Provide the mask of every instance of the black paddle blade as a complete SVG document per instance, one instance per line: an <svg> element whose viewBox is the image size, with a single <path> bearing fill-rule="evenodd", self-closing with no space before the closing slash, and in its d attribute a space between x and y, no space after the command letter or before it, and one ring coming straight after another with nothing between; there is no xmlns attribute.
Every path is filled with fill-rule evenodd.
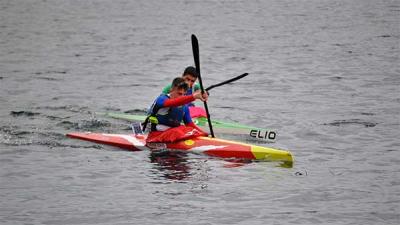
<svg viewBox="0 0 400 225"><path fill-rule="evenodd" d="M196 70L198 74L198 78L201 89L201 92L204 93L204 88L200 71L200 63L199 50L199 46L197 38L193 33L191 37L193 53ZM204 100L204 105L207 115L208 122L210 130L211 135L214 139L215 136L213 130L212 124L208 108L207 102L205 101Z"/></svg>
<svg viewBox="0 0 400 225"><path fill-rule="evenodd" d="M233 82L242 78L250 74L246 73L245 73L243 74L228 80L222 82L217 84L211 85L210 87L206 88L206 91L208 91L216 87L217 87Z"/></svg>
<svg viewBox="0 0 400 225"><path fill-rule="evenodd" d="M191 39L192 43L192 47L194 59L195 67L198 74L200 74L200 65L199 48L198 41L197 37L193 34L192 33ZM200 79L199 80L200 82Z"/></svg>

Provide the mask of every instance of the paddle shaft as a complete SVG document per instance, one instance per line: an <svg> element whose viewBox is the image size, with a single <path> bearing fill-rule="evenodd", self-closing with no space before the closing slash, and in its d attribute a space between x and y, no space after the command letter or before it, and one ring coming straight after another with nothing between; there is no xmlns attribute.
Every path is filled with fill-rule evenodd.
<svg viewBox="0 0 400 225"><path fill-rule="evenodd" d="M204 88L202 81L200 70L200 64L199 49L197 37L196 37L193 33L191 37L193 53L196 70L198 74L199 83L200 85L202 94L204 94L205 91ZM212 124L208 108L207 102L205 100L204 102L204 106L206 111L207 117L208 122L211 136L214 138L215 136L213 130Z"/></svg>
<svg viewBox="0 0 400 225"><path fill-rule="evenodd" d="M245 73L243 74L228 80L222 82L217 84L212 85L205 89L207 91L208 91L216 87L217 87L233 82L242 78L248 75L248 73Z"/></svg>

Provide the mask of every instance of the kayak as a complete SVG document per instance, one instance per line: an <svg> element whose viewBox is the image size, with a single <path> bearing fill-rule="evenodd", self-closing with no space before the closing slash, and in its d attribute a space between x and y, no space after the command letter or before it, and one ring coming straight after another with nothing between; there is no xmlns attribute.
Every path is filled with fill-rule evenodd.
<svg viewBox="0 0 400 225"><path fill-rule="evenodd" d="M276 138L276 132L256 127L239 124L237 123L225 122L213 119L212 124L214 132L222 134L227 134L244 135L252 139L263 140L273 142ZM135 121L144 121L147 117L146 115L142 115L123 113L119 113L107 112L102 115L113 118L124 120L132 122ZM195 117L197 118L192 118L193 122L198 126L204 130L209 131L208 121L206 117Z"/></svg>
<svg viewBox="0 0 400 225"><path fill-rule="evenodd" d="M117 147L128 150L138 151L145 150L159 150L161 144L161 148L173 151L182 151L208 155L209 156L224 158L246 159L267 161L282 162L285 167L292 167L293 163L293 157L289 151L282 150L237 142L215 138L203 137L198 137L191 139L184 140L172 143L154 143L146 144L146 135L140 134L109 134L85 132L78 132L74 133L68 133L67 136L69 137Z"/></svg>

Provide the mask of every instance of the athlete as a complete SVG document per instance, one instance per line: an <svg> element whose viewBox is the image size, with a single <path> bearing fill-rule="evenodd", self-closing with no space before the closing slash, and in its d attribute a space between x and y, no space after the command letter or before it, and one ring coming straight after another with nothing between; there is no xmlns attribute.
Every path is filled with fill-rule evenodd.
<svg viewBox="0 0 400 225"><path fill-rule="evenodd" d="M182 75L182 77L188 85L188 89L185 94L186 95L191 95L196 91L201 90L200 86L196 81L198 77L198 74L195 67L191 66L187 66L189 67L186 67ZM206 111L202 108L201 107L197 107L192 103L194 102L189 102L191 103L188 103L190 113L192 118L201 117L207 117ZM171 84L170 84L163 88L162 93L167 94L170 92L171 88ZM208 93L206 93L206 94L208 98Z"/></svg>
<svg viewBox="0 0 400 225"><path fill-rule="evenodd" d="M150 143L153 142L173 142L199 136L207 136L207 134L194 124L191 118L188 106L187 104L197 99L205 102L208 98L207 94L202 94L200 90L198 90L189 95L186 95L189 86L182 77L176 77L171 84L171 88L168 94L161 94L154 102L149 111L149 115L144 123L144 130L150 122L150 132L146 141ZM181 125L182 121L186 125Z"/></svg>
<svg viewBox="0 0 400 225"><path fill-rule="evenodd" d="M185 94L186 95L190 95L194 93L195 91L200 90L200 85L197 83L195 83L198 77L198 74L196 70L193 66L188 66L184 71L182 75L182 77L187 84L188 84L188 88ZM167 94L170 92L172 85L173 84L168 84L162 91L162 93Z"/></svg>

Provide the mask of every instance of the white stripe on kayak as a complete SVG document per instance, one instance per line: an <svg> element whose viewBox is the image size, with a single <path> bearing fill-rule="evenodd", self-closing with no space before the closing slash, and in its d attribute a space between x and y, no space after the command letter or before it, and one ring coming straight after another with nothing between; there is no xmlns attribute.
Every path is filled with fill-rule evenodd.
<svg viewBox="0 0 400 225"><path fill-rule="evenodd" d="M189 149L188 150L188 151L192 151L198 153L202 153L206 151L211 150L219 149L227 147L228 146L223 146L207 145L203 145L205 146L200 146Z"/></svg>
<svg viewBox="0 0 400 225"><path fill-rule="evenodd" d="M133 136L129 135L117 134L104 134L102 135L113 137L119 137L124 139L131 143L132 145L141 150L152 150L149 148L142 142ZM212 150L221 149L227 147L227 146L220 145L216 146L217 145L206 145L202 146L198 146L187 150L197 153L204 153L205 151Z"/></svg>
<svg viewBox="0 0 400 225"><path fill-rule="evenodd" d="M104 134L102 135L114 137L119 137L124 139L131 143L132 145L141 150L148 150L150 149L146 147L145 144L133 136L129 135L117 134Z"/></svg>

